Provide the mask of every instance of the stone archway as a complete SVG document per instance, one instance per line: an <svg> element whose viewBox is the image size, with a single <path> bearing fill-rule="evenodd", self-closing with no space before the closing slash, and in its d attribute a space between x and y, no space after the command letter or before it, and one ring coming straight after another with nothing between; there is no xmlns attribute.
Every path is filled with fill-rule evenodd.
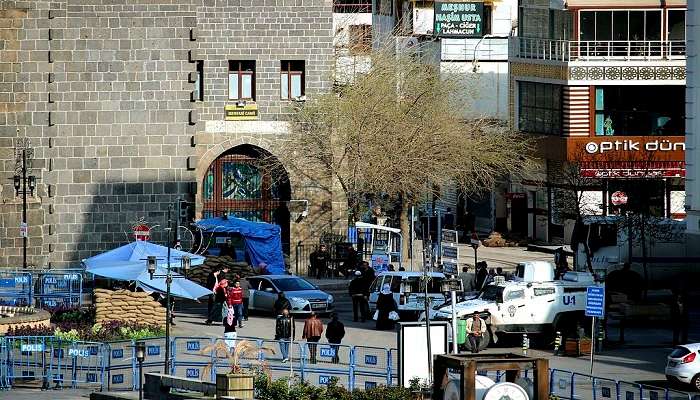
<svg viewBox="0 0 700 400"><path fill-rule="evenodd" d="M290 214L287 206L292 197L291 183L288 175L284 168L275 168L273 172L267 162L260 162L273 158L269 151L255 144L239 143L223 151L213 150L224 148L225 144L217 145L207 153L200 163L197 174L197 213L199 218L204 218L228 215L252 221L258 221L278 224L281 228L282 240L284 252L289 254L290 232Z"/></svg>

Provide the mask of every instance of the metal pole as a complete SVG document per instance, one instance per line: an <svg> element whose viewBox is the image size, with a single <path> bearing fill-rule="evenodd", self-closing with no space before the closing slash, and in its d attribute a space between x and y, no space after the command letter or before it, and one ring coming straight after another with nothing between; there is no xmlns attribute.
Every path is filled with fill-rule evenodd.
<svg viewBox="0 0 700 400"><path fill-rule="evenodd" d="M415 230L414 232L415 226L414 222L415 214L415 206L412 206L411 209L410 235L410 244L409 242L410 250L410 263L411 271L414 271L414 244Z"/></svg>
<svg viewBox="0 0 700 400"><path fill-rule="evenodd" d="M432 377L433 373L432 362L431 329L430 322L430 306L429 308L430 301L428 295L428 284L430 277L428 268L424 268L424 305L426 317L426 330L428 362L428 369L429 375L428 383L432 385ZM430 267L431 272L434 265L433 264L432 249L431 250Z"/></svg>
<svg viewBox="0 0 700 400"><path fill-rule="evenodd" d="M170 304L170 293L172 276L170 267L171 239L172 224L171 213L173 208L171 203L168 207L168 226L166 230L167 232L167 264L166 287L166 326L165 355L164 374L169 374L170 352L170 322L171 317Z"/></svg>
<svg viewBox="0 0 700 400"><path fill-rule="evenodd" d="M592 322L591 335L592 341L591 345L590 364L590 375L593 376L594 355L595 347L595 329L596 317L592 317Z"/></svg>
<svg viewBox="0 0 700 400"><path fill-rule="evenodd" d="M288 351L288 355L290 367L290 374L289 378L290 385L293 378L293 350L295 331L295 324L293 316L289 313L290 323L290 331L291 333L289 347ZM300 353L300 364L301 366L303 356ZM290 350L292 355L291 357L289 354ZM284 338L281 339L284 341Z"/></svg>
<svg viewBox="0 0 700 400"><path fill-rule="evenodd" d="M22 179L23 201L23 207L22 220L23 226L26 226L26 230L23 236L23 269L27 269L27 257L28 235L27 210L27 198L26 194L27 190L26 157L26 148L22 148Z"/></svg>
<svg viewBox="0 0 700 400"><path fill-rule="evenodd" d="M441 238L442 223L441 218L441 214L439 210L438 209L436 213L437 221L437 234L436 232L437 240L437 251L436 258L440 259L441 261L441 247L442 243Z"/></svg>
<svg viewBox="0 0 700 400"><path fill-rule="evenodd" d="M457 322L456 305L457 301L456 291L452 290L451 293L452 315L452 334L453 354L458 354L457 329Z"/></svg>
<svg viewBox="0 0 700 400"><path fill-rule="evenodd" d="M478 258L477 254L478 248L476 246L472 246L474 250L474 260L475 270L476 272L476 267L478 262Z"/></svg>
<svg viewBox="0 0 700 400"><path fill-rule="evenodd" d="M143 361L141 360L140 359L138 363L139 365L139 400L143 400L143 380L142 382L143 376L142 371Z"/></svg>

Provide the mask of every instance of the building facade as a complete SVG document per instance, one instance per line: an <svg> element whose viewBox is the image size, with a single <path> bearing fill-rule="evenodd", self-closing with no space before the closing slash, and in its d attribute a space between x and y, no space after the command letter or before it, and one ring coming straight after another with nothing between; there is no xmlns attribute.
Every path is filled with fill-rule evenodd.
<svg viewBox="0 0 700 400"><path fill-rule="evenodd" d="M511 40L510 59L510 115L513 126L537 140L537 155L540 161L539 175L525 181L511 184L509 206L509 229L526 233L528 237L549 242L570 240L574 218L570 211L580 205L579 214L607 215L638 209L655 216L685 219L685 165L686 1L669 1L519 0L518 35ZM625 196L628 202L621 207L612 202L617 200ZM567 204L560 200L569 197L577 204Z"/></svg>
<svg viewBox="0 0 700 400"><path fill-rule="evenodd" d="M193 204L190 219L225 214L281 224L285 247L332 229L334 220L330 195L300 177L286 174L271 178L257 160L272 156L274 140L289 131L285 120L292 107L308 97L332 89L333 37L333 3L329 0L261 0L245 2L238 0L152 0L18 1L2 0L0 4L0 106L0 267L16 267L22 265L22 239L20 235L22 195L15 190L12 179L21 166L22 148L27 148L29 173L37 178L37 187L28 200L28 264L46 267L76 265L82 259L131 240L132 225L142 218L153 227L153 240L163 242L168 205L181 198ZM307 205L309 218L299 218Z"/></svg>
<svg viewBox="0 0 700 400"><path fill-rule="evenodd" d="M700 252L700 170L700 118L700 9L697 2L690 1L688 5L687 20L687 74L686 97L686 163L687 167L686 190L687 229L686 233L687 241L687 254L697 256Z"/></svg>

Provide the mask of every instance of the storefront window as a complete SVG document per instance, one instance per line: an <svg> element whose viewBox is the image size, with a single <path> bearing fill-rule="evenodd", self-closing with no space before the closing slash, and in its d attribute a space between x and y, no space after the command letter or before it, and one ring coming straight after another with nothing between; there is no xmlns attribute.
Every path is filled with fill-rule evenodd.
<svg viewBox="0 0 700 400"><path fill-rule="evenodd" d="M531 82L518 82L519 91L518 112L519 129L522 131L552 135L560 135L562 127L561 118L562 111L561 106L561 86L557 85Z"/></svg>
<svg viewBox="0 0 700 400"><path fill-rule="evenodd" d="M679 86L648 86L602 86L595 89L595 131L597 136L644 136L667 135L684 135L685 129L685 86Z"/></svg>

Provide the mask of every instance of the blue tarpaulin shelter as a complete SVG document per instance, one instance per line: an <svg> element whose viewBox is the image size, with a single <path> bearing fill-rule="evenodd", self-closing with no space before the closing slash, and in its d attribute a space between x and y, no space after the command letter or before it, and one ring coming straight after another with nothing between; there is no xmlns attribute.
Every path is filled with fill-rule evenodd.
<svg viewBox="0 0 700 400"><path fill-rule="evenodd" d="M221 217L202 219L196 223L205 233L237 233L243 235L246 250L253 265L260 265L260 263L265 263L270 274L285 274L285 267L281 241L281 228L277 225L261 222L253 222L238 218L230 217L225 218Z"/></svg>

